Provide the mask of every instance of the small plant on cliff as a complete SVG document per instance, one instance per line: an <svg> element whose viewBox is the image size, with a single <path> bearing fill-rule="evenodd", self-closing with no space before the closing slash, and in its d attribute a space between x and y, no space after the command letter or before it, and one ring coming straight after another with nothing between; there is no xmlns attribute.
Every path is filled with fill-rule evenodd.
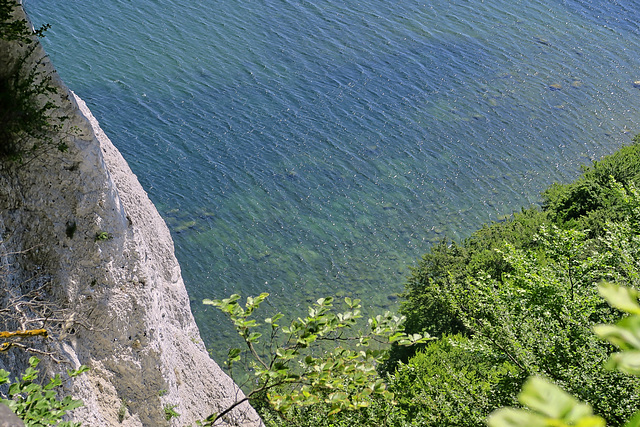
<svg viewBox="0 0 640 427"><path fill-rule="evenodd" d="M175 417L179 417L181 415L174 409L179 405L177 405L168 404L163 407L165 416L165 419L168 421Z"/></svg>
<svg viewBox="0 0 640 427"><path fill-rule="evenodd" d="M0 393L0 403L8 406L18 417L22 419L27 427L37 427L54 424L61 427L79 426L81 423L65 422L59 422L67 413L83 405L82 400L76 400L68 396L58 400L58 391L63 382L58 374L43 386L37 382L39 371L36 369L39 363L39 359L32 356L29 360L30 367L25 370L20 379L16 378L15 382L11 383L9 379L9 372L0 369L0 385L9 384L7 395ZM69 377L74 377L88 370L83 364L78 370L68 371Z"/></svg>
<svg viewBox="0 0 640 427"><path fill-rule="evenodd" d="M378 398L393 402L393 394L387 390L385 382L377 374L376 367L384 359L386 352L373 346L383 347L390 344L411 345L425 342L431 338L418 334L408 335L398 331L404 318L387 313L369 319L366 326L358 326L358 320L362 318L360 301L345 298L346 311L338 312L334 309L333 298L322 298L309 308L307 316L284 325L281 312L263 321L268 333L265 340L259 331L261 325L251 317L268 295L264 293L257 297L248 297L243 308L238 302L241 296L235 295L223 300L203 300L204 304L215 306L228 315L246 345L245 349L234 348L230 350L226 364L232 376L234 366L245 356L251 360L249 368L255 377L252 390L228 408L207 418L200 425L211 426L240 404L250 400L260 399L284 419L291 408L315 406L326 410L325 417L331 417L343 411L358 410L369 407Z"/></svg>
<svg viewBox="0 0 640 427"><path fill-rule="evenodd" d="M104 241L112 239L113 237L110 233L102 231L101 232L97 232L94 238L94 241L98 242L100 241Z"/></svg>
<svg viewBox="0 0 640 427"><path fill-rule="evenodd" d="M118 422L121 423L123 422L126 416L128 408L127 401L123 398L120 403L120 404L117 415Z"/></svg>

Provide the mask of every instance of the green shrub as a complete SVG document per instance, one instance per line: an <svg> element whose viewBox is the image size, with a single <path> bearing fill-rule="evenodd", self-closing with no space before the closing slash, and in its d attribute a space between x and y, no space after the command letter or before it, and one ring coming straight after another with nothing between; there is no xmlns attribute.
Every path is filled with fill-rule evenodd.
<svg viewBox="0 0 640 427"><path fill-rule="evenodd" d="M542 225L549 223L546 213L532 207L515 214L507 221L484 226L461 243L443 241L431 248L430 252L424 255L417 268L413 269L405 285L404 299L400 311L406 318L404 326L406 333L420 333L424 332L437 337L447 334L459 334L468 335L470 332L454 308L450 299L444 289L454 287L479 274L486 274L499 281L503 274L511 270L511 265L505 261L502 253L495 250L503 248L507 242L517 248L536 250L538 243L532 238ZM388 361L381 367L381 371L391 373L400 361L406 363L418 347L403 347L393 346Z"/></svg>
<svg viewBox="0 0 640 427"><path fill-rule="evenodd" d="M568 427L572 426L585 427L606 427L606 419L594 414L592 406L581 402L547 379L535 376L528 379L518 396L518 400L527 409L503 408L496 411L488 418L488 426L493 427L543 427L547 426ZM609 367L631 375L640 375L640 366L638 362L640 351L640 306L638 302L638 291L633 288L603 282L599 287L600 294L614 307L629 315L614 324L601 324L594 327L595 334L617 346L622 351L612 354L608 362ZM636 411L624 425L626 427L640 427L640 411ZM618 404L625 405L624 401Z"/></svg>
<svg viewBox="0 0 640 427"><path fill-rule="evenodd" d="M464 427L483 426L486 415L497 408L515 403L513 397L524 379L519 369L504 357L496 357L474 349L466 336L454 335L444 337L428 345L409 360L408 364L400 364L395 374L391 376L389 388L395 395L398 402L396 410L406 422L414 426L459 426Z"/></svg>
<svg viewBox="0 0 640 427"><path fill-rule="evenodd" d="M165 416L165 419L168 421L175 417L179 417L180 415L175 409L178 405L165 404L163 408Z"/></svg>
<svg viewBox="0 0 640 427"><path fill-rule="evenodd" d="M13 10L18 7L16 0L0 0L0 40L7 43L8 49L22 52L18 58L6 61L0 68L0 158L23 161L51 148L66 151L68 147L65 143L59 143L51 136L61 130L68 117L52 117L52 113L59 107L50 98L59 91L52 83L51 76L45 70L43 61L45 57L37 57L37 37L43 37L48 24L35 31L26 20L17 20L13 18Z"/></svg>
<svg viewBox="0 0 640 427"><path fill-rule="evenodd" d="M626 212L621 210L617 191L611 183L618 182L625 188L632 182L637 182L640 177L640 135L636 135L633 145L622 148L613 154L593 163L592 165L583 167L583 173L579 178L568 184L552 184L543 194L543 209L548 212L553 222L566 228L576 228L584 230L589 230L592 236L601 235L607 221L619 221L624 219Z"/></svg>
<svg viewBox="0 0 640 427"><path fill-rule="evenodd" d="M39 359L32 356L29 360L30 367L25 370L20 379L16 378L15 382L11 383L9 379L10 373L4 370L0 370L0 385L9 384L6 397L0 397L0 403L6 405L20 418L24 421L26 427L38 427L55 424L61 427L70 427L79 426L79 423L67 422L60 422L67 413L83 405L82 401L67 396L62 399L58 399L58 392L63 382L58 374L43 386L37 382L39 371L36 369L39 363ZM74 377L86 371L88 367L82 366L77 370L68 372L69 377Z"/></svg>
<svg viewBox="0 0 640 427"><path fill-rule="evenodd" d="M602 185L608 192L608 206L615 206L616 215L596 233L585 230L581 222L554 224L542 219L536 233L522 233L523 239L514 243L509 233L494 232L495 240L482 239L489 227L484 228L461 244L444 245L431 252L409 280L405 314L415 322L406 324L405 331L409 333L436 327L440 332L455 324L462 333L456 346L450 346L450 336L430 345L399 368L392 381L398 394L410 385L409 372L418 375L420 379L407 394L409 400L400 406L413 418L422 419L423 425L465 425L461 418L479 426L484 416L502 400L515 399L517 390L527 376L544 377L586 402L612 426L620 426L634 413L640 387L640 380L604 368L603 363L615 349L592 334L592 327L597 324L613 322L620 317L620 312L606 304L597 294L596 283L605 280L632 286L640 286L640 196L632 180L623 184L610 180ZM479 375L476 368L487 362L481 370L490 376ZM497 252L494 257L485 254L488 247ZM491 226L498 232L504 223ZM610 212L601 208L600 213L607 216Z"/></svg>
<svg viewBox="0 0 640 427"><path fill-rule="evenodd" d="M248 297L244 305L239 304L240 296L234 295L222 300L203 300L204 304L216 306L228 316L246 345L244 349L230 348L226 365L230 374L234 374L233 368L244 360L250 360L244 369L253 373L254 378L245 398L240 399L220 412L212 414L198 425L213 425L235 407L248 400L256 406L265 408L265 414L276 418L282 426L290 417L308 413L314 414L334 423L337 417L351 419L360 417L344 414L351 412L364 413L381 401L391 402L393 397L383 379L378 376L375 368L386 356L380 348L394 342L404 345L413 345L426 342L431 338L418 334L407 335L397 330L403 319L389 312L370 318L365 326L359 324L362 317L360 300L345 298L343 312L334 307L333 298L321 298L309 308L307 316L284 322L281 312L265 319L261 325L254 315L269 294L264 293L256 297Z"/></svg>

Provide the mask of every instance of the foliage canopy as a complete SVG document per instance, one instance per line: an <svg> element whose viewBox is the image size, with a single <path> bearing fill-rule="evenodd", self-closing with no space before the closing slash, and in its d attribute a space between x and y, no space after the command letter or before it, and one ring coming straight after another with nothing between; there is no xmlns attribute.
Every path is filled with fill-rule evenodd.
<svg viewBox="0 0 640 427"><path fill-rule="evenodd" d="M383 371L390 374L390 390L410 388L402 407L426 420L415 425L484 425L483 419L493 410L503 405L517 405L517 392L529 376L545 378L585 402L611 426L622 425L636 410L640 381L621 372L607 369L603 363L615 349L611 344L598 339L592 332L594 325L613 323L622 313L599 298L597 284L606 280L637 289L640 277L640 197L634 184L640 175L640 140L636 136L634 143L584 169L581 177L569 184L554 184L544 194L544 203L541 209L524 210L505 222L487 225L460 243L443 242L427 253L408 279L401 313L406 316L405 331L410 334L426 331L441 338L415 353L395 348ZM465 413L467 421L454 415Z"/></svg>

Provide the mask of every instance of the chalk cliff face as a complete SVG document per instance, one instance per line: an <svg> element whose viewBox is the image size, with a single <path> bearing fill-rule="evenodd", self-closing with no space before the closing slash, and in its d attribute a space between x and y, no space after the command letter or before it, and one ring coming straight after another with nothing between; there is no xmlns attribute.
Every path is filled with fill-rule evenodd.
<svg viewBox="0 0 640 427"><path fill-rule="evenodd" d="M91 370L66 385L72 395L83 400L85 406L74 411L74 419L88 426L133 426L194 425L195 421L226 408L244 395L208 355L191 312L169 230L123 158L101 129L84 102L67 89L39 45L31 60L43 59L43 66L59 93L53 97L58 106L53 115L69 117L60 132L54 135L54 142L63 142L69 147L67 151L49 150L24 163L4 161L0 164L0 254L21 251L25 253L4 257L4 263L10 267L10 274L0 292L0 299L22 294L36 281L41 287L38 295L61 309L66 321L59 325L59 340L28 343L41 351L50 352L64 363L57 364L41 357L49 373L88 364ZM261 421L249 405L244 402L219 425L259 426ZM20 44L0 42L0 68L15 61L20 55ZM5 367L20 358L21 349L12 349L15 355L4 356ZM166 421L164 407L173 405L179 417ZM20 6L16 12L18 20L26 17ZM28 286L23 281L35 276Z"/></svg>

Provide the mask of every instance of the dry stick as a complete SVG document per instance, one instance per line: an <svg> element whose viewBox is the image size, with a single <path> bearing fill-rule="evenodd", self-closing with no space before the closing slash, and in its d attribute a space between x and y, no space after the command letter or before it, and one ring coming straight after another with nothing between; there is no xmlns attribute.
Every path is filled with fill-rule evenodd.
<svg viewBox="0 0 640 427"><path fill-rule="evenodd" d="M64 362L56 358L52 352L47 352L26 346L23 344L15 342L7 342L0 345L0 352L6 351L12 347L17 347L25 351L34 353L49 357L53 361L59 364Z"/></svg>
<svg viewBox="0 0 640 427"><path fill-rule="evenodd" d="M8 331L4 331L0 332L0 338L8 338L16 336L21 337L26 337L39 336L48 337L47 330L43 329L35 329L33 330L27 330L10 332Z"/></svg>

